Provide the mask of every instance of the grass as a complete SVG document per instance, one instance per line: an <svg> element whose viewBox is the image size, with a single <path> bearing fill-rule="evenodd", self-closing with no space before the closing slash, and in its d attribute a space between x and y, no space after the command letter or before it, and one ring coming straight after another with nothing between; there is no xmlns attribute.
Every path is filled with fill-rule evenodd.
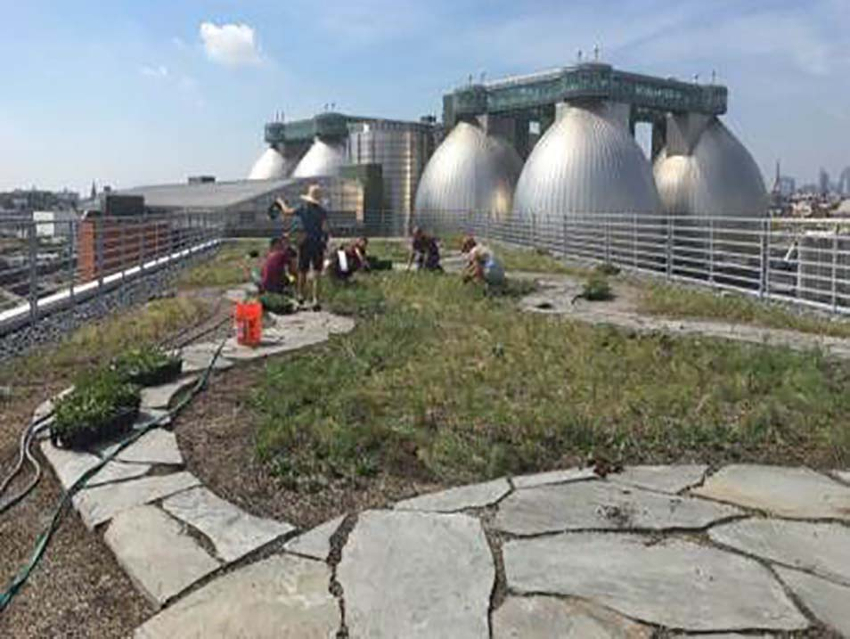
<svg viewBox="0 0 850 639"><path fill-rule="evenodd" d="M16 384L33 382L46 375L58 376L65 373L72 375L105 363L130 348L143 348L154 344L178 330L198 321L211 311L211 301L187 296L179 296L151 301L133 309L114 314L100 321L83 326L58 343L40 348L23 357L15 358L0 373L0 383Z"/></svg>
<svg viewBox="0 0 850 639"><path fill-rule="evenodd" d="M309 351L271 362L253 401L259 413L258 454L283 478L294 484L346 480L386 473L450 482L474 481L501 475L564 467L598 455L631 463L650 462L759 460L842 468L850 459L848 368L814 355L722 341L640 335L519 312L514 303L515 289L507 297L491 297L451 276L389 273L367 277L352 286L328 289L328 307L361 318L355 331Z"/></svg>
<svg viewBox="0 0 850 639"><path fill-rule="evenodd" d="M845 338L850 337L850 322L826 319L809 314L797 313L775 304L766 303L738 294L730 294L722 296L715 292L696 290L694 288L654 283L650 283L641 287L638 310L643 313L678 318L690 317L704 319L714 319L734 323L752 324L769 328L796 330L802 332Z"/></svg>
<svg viewBox="0 0 850 639"><path fill-rule="evenodd" d="M177 285L181 290L208 287L225 287L238 285L249 281L248 274L251 268L260 266L262 257L268 250L268 240L241 240L230 243L218 251L214 257L184 272L177 280ZM248 255L251 250L257 251L259 257L253 258Z"/></svg>

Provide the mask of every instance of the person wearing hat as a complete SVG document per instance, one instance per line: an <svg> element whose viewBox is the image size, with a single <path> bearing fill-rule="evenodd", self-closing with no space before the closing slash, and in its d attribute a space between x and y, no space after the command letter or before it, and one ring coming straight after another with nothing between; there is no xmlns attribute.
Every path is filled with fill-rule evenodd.
<svg viewBox="0 0 850 639"><path fill-rule="evenodd" d="M326 247L328 239L328 215L321 202L322 190L318 184L313 184L308 187L307 193L301 196L302 203L296 208L290 208L285 201L278 199L276 203L285 216L293 216L291 232L295 238L298 254L298 269L297 288L300 303L304 302L308 276L312 269L312 307L319 309L319 280L322 272Z"/></svg>

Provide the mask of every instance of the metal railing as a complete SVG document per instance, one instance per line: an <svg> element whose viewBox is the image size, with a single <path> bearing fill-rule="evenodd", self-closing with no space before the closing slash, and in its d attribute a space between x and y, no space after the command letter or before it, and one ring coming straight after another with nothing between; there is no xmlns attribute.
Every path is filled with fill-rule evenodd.
<svg viewBox="0 0 850 639"><path fill-rule="evenodd" d="M813 219L662 216L640 214L538 215L499 217L493 215L451 211L418 212L410 221L445 238L452 235L471 234L496 241L542 250L560 258L610 263L622 268L648 273L671 280L682 280L841 313L850 312L850 219Z"/></svg>
<svg viewBox="0 0 850 639"><path fill-rule="evenodd" d="M216 213L177 213L169 215L97 216L80 219L59 219L48 221L19 218L0 218L0 335L28 323L35 323L43 316L117 289L150 272L179 265L219 243L224 229L224 215Z"/></svg>

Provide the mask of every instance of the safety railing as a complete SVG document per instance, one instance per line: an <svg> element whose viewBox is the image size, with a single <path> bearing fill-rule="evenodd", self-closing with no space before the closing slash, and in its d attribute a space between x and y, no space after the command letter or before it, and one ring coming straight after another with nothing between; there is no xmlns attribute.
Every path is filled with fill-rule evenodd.
<svg viewBox="0 0 850 639"><path fill-rule="evenodd" d="M683 280L843 313L850 312L850 219L817 219L669 216L638 214L536 215L500 216L456 211L417 212L410 222L446 238L454 235L471 234L501 242L543 250L557 257L607 263L673 280Z"/></svg>
<svg viewBox="0 0 850 639"><path fill-rule="evenodd" d="M0 218L0 335L28 323L35 323L44 315L104 294L150 272L176 266L218 244L223 234L224 216L218 213L192 212L166 215L108 216L97 215L72 219L36 220L21 218Z"/></svg>

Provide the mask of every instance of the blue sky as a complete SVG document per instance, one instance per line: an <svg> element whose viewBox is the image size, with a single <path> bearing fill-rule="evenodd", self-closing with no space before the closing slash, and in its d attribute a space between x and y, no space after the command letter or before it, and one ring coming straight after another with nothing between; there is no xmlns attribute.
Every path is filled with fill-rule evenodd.
<svg viewBox="0 0 850 639"><path fill-rule="evenodd" d="M235 2L187 0L54 0L0 0L5 29L0 45L0 188L30 185L87 189L92 179L119 187L185 179L188 174L209 173L222 178L243 177L263 148L262 125L279 109L290 118L310 116L332 101L344 112L404 118L439 112L441 95L473 73L491 78L572 63L578 50L601 45L603 59L625 69L681 78L709 78L713 69L731 91L728 124L751 150L765 173L772 176L775 159L782 157L784 171L811 182L822 165L833 174L850 161L850 0L362 0L268 0Z"/></svg>

